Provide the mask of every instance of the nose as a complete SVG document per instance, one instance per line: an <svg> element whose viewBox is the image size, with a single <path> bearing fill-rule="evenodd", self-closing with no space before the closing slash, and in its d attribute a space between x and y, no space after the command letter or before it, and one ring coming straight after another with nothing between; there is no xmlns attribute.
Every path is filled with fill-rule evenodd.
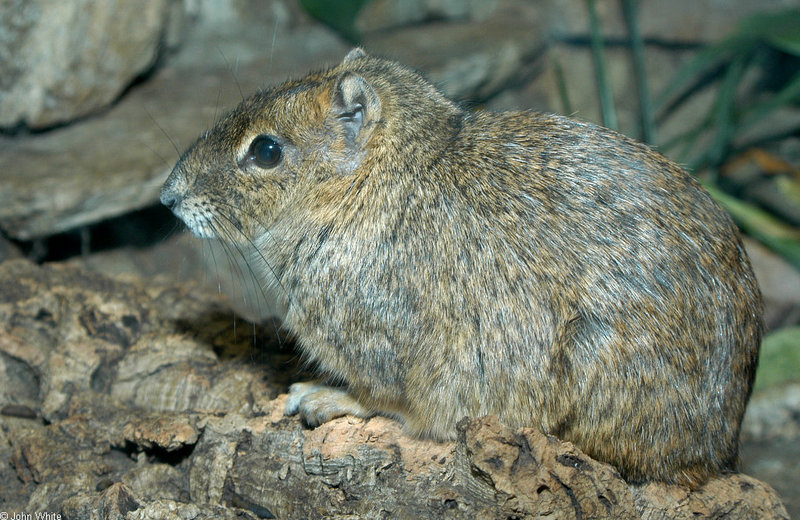
<svg viewBox="0 0 800 520"><path fill-rule="evenodd" d="M165 185L161 190L160 199L161 203L167 207L174 212L176 210L183 197L169 186Z"/></svg>

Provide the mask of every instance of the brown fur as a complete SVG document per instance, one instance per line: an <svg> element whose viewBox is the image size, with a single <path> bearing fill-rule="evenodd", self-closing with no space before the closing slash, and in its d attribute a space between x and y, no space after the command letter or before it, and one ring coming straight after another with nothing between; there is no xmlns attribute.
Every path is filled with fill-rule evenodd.
<svg viewBox="0 0 800 520"><path fill-rule="evenodd" d="M571 441L593 457L614 464L629 481L659 480L696 486L720 471L735 468L740 424L753 381L762 330L761 297L735 225L693 178L654 151L610 130L556 116L527 112L465 112L412 70L355 50L339 66L253 95L197 141L181 159L165 185L162 197L196 234L256 245L255 267L280 288L288 306L285 322L307 354L331 380L345 385L345 392L307 384L295 386L288 412L300 411L312 425L345 413L386 413L402 419L412 434L450 440L461 417L495 414L512 427L532 426ZM283 147L282 161L273 168L261 168L246 160L249 144L259 135L272 135Z"/></svg>

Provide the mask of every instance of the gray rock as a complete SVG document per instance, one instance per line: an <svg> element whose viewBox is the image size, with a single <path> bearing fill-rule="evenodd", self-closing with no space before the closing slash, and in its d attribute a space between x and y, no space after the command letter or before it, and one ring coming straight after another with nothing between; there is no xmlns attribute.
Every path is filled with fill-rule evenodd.
<svg viewBox="0 0 800 520"><path fill-rule="evenodd" d="M183 14L174 14L178 0L162 0L159 36L173 46L185 35L178 53L168 56L148 81L131 89L106 112L68 127L37 134L0 137L0 228L7 236L24 241L47 236L157 203L158 188L179 154L198 135L243 97L256 89L340 60L350 46L318 23L311 23L293 2L240 0L186 2ZM468 101L491 101L490 108L528 108L562 111L552 70L554 59L562 64L578 118L599 120L590 53L586 45L554 43L553 35L586 36L587 25L583 0L554 3L495 0L486 4L470 1L458 4L444 0L419 0L411 18L398 11L404 4L387 0L370 4L362 15L395 9L384 23L374 14L373 27L393 26L392 30L369 30L363 43L369 52L385 55L422 69L450 95ZM0 90L7 90L29 72L22 64L39 50L37 12L39 4L0 0L3 6L0 57L4 72L0 80ZM608 50L609 68L623 132L637 136L636 105L628 51L618 48ZM673 14L662 13L668 6L649 0L641 4L641 18L646 37L679 43L683 37L657 25L668 19L682 29L701 17L682 22L679 17L694 10L677 8ZM652 92L656 95L689 53L650 45L647 50ZM660 143L686 128L713 102L713 90L695 99L660 127ZM711 11L710 0L698 4L709 13L703 27L731 27L748 9ZM615 3L598 2L605 33L612 36L625 34ZM0 117L20 122L17 105L14 110L0 109ZM98 64L73 63L75 70L94 70ZM786 0L768 0L769 8L785 5ZM145 14L157 0L136 7ZM91 7L82 18L73 13L79 22L100 8ZM529 87L509 93L509 88L527 83ZM0 96L0 103L11 103L11 95ZM100 95L90 95L84 102L100 100Z"/></svg>
<svg viewBox="0 0 800 520"><path fill-rule="evenodd" d="M137 87L101 116L42 134L0 138L0 228L12 238L27 240L50 235L157 203L160 186L180 153L205 129L246 95L263 86L305 72L310 68L340 60L349 47L322 26L278 27L274 24L257 20L256 26L247 26L238 21L216 27L214 35L203 31L191 32L181 49L181 55L164 66L145 83Z"/></svg>
<svg viewBox="0 0 800 520"><path fill-rule="evenodd" d="M44 0L26 1L4 0L0 9L0 68L3 72L0 82L0 127L12 127L21 124L38 129L55 125L92 113L108 105L137 77L152 66L165 39L170 17L181 16L182 11L174 8L175 0L148 0L139 2L76 0L53 2Z"/></svg>
<svg viewBox="0 0 800 520"><path fill-rule="evenodd" d="M498 0L373 0L365 5L360 11L356 20L356 28L362 32L366 32L389 29L431 20L462 20L466 19L479 20L487 18L497 7Z"/></svg>
<svg viewBox="0 0 800 520"><path fill-rule="evenodd" d="M43 134L0 139L0 227L12 238L28 240L71 229L157 203L159 187L177 157L190 142L222 114L255 89L342 59L349 46L319 24L308 24L277 4L268 12L258 11L263 17L272 12L275 18L254 18L248 23L244 18L248 12L208 15L191 26L179 53L145 83L135 88L102 116ZM442 23L423 29L413 27L388 34L376 34L364 43L369 51L392 56L428 71L452 95L462 98L486 98L524 75L526 64L543 51L545 43L528 8L512 6L497 10L491 19L481 22Z"/></svg>
<svg viewBox="0 0 800 520"><path fill-rule="evenodd" d="M21 258L22 254L18 247L9 241L2 236L0 236L0 263L8 259Z"/></svg>
<svg viewBox="0 0 800 520"><path fill-rule="evenodd" d="M787 384L756 394L749 404L742 426L742 437L746 442L761 441L773 441L779 439L800 439L800 383L788 383Z"/></svg>
<svg viewBox="0 0 800 520"><path fill-rule="evenodd" d="M791 518L797 518L800 513L800 496L797 484L800 473L800 466L796 463L800 455L800 384L795 382L774 387L762 392L756 392L751 400L742 425L742 445L741 449L742 471L757 478L771 483L782 498Z"/></svg>
<svg viewBox="0 0 800 520"><path fill-rule="evenodd" d="M485 20L465 20L453 22L434 22L422 25L415 25L391 31L376 32L365 35L364 44L368 51L387 56L422 70L450 96L459 99L483 100L518 82L529 74L531 65L545 51L548 41L546 22L536 5L518 2L503 2Z"/></svg>

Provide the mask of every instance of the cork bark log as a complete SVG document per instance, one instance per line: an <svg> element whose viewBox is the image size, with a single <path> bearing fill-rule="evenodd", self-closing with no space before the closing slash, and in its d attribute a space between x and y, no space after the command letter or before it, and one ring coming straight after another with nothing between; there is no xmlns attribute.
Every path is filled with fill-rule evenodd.
<svg viewBox="0 0 800 520"><path fill-rule="evenodd" d="M0 263L0 483L0 510L15 512L58 512L65 518L533 518L789 518L772 488L743 474L729 474L711 481L698 491L652 483L641 486L626 485L612 466L592 460L571 444L530 429L512 431L491 417L462 420L456 443L414 440L404 435L398 422L380 417L367 420L343 417L311 430L283 412L287 385L302 375L290 342L274 323L259 327L234 319L223 301L187 288L146 285L140 281L114 280L64 265L37 266L21 259Z"/></svg>

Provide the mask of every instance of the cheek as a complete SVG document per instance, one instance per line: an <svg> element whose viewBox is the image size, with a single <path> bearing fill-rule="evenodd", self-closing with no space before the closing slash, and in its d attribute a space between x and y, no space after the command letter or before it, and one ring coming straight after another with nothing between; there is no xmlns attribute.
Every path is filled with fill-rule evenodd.
<svg viewBox="0 0 800 520"><path fill-rule="evenodd" d="M249 235L257 234L270 226L274 216L275 209L279 202L280 195L283 191L274 179L268 180L263 179L259 180L252 180L245 185L241 186L235 196L236 201L232 203L241 215L241 220Z"/></svg>

